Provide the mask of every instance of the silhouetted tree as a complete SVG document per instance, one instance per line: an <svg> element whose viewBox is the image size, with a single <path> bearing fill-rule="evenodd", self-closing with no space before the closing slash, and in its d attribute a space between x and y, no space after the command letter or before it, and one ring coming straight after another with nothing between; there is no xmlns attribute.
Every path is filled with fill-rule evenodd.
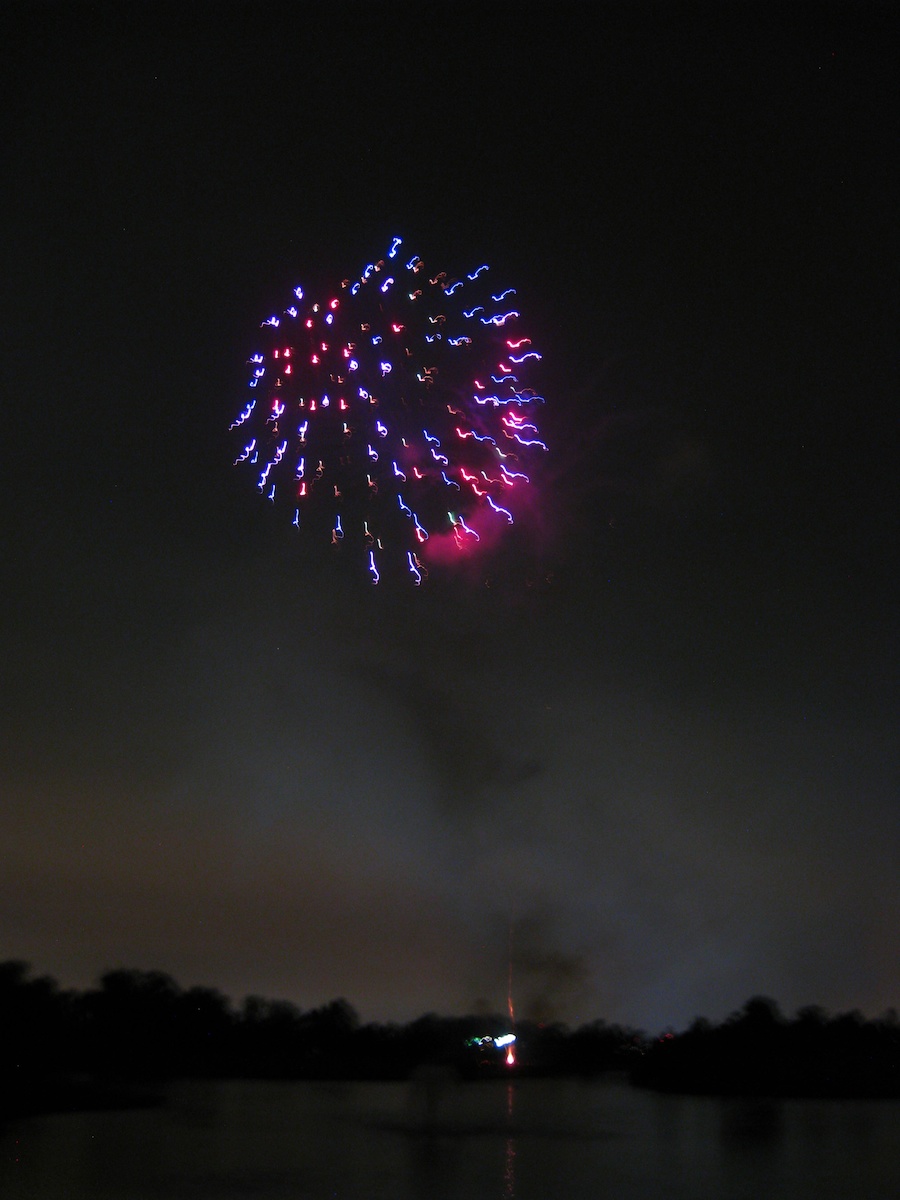
<svg viewBox="0 0 900 1200"><path fill-rule="evenodd" d="M829 1018L821 1008L809 1007L800 1010L793 1021L786 1021L773 1000L755 996L719 1027L697 1019L683 1035L668 1035L656 1041L633 1071L634 1082L665 1090L754 1095L900 1096L900 1029L880 1022L868 1022L856 1011Z"/></svg>
<svg viewBox="0 0 900 1200"><path fill-rule="evenodd" d="M236 1017L227 998L217 990L205 987L194 987L180 994L175 1003L175 1057L182 1071L197 1075L220 1075L233 1056L233 1037Z"/></svg>
<svg viewBox="0 0 900 1200"><path fill-rule="evenodd" d="M421 1068L472 1075L505 1073L504 1054L489 1040L510 1031L506 1016L440 1017L431 1012L406 1025L361 1025L354 1009L342 998L306 1011L289 1002L248 996L237 1011L222 993L204 986L184 990L164 972L117 969L104 973L97 987L83 993L61 991L50 977L31 978L27 962L0 962L0 1113L134 1101L133 1081L191 1076L278 1078L410 1078ZM634 1082L659 1089L727 1094L900 1096L900 1021L893 1010L870 1022L856 1010L831 1017L818 1007L803 1008L789 1022L772 999L756 995L718 1026L699 1016L681 1035L670 1031L650 1043L641 1033L597 1020L572 1031L562 1024L517 1023L516 1061L518 1073L588 1075L630 1066ZM92 1078L98 1086L74 1082Z"/></svg>

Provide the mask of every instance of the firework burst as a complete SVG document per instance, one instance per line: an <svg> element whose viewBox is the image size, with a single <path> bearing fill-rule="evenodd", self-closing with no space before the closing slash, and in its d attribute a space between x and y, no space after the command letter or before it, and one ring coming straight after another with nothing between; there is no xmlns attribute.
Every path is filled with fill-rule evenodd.
<svg viewBox="0 0 900 1200"><path fill-rule="evenodd" d="M401 239L395 238L384 257L367 265L358 278L345 280L332 296L312 301L297 286L287 307L261 322L261 347L250 357L249 397L231 426L243 440L235 463L252 474L262 497L285 506L297 531L324 540L363 566L376 585L386 570L403 570L418 586L432 567L485 553L526 511L534 461L547 452L536 418L544 399L527 382L542 356L523 332L514 289L492 286L490 267L480 264L461 276L430 272L421 258L401 252Z"/></svg>

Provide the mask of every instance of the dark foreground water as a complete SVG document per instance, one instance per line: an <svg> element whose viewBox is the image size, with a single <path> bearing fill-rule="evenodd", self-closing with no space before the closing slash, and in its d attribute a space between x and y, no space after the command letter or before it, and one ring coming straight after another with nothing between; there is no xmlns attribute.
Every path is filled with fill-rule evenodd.
<svg viewBox="0 0 900 1200"><path fill-rule="evenodd" d="M13 1122L0 1132L0 1196L5 1200L232 1200L238 1198L376 1200L595 1200L606 1197L632 1200L896 1200L900 1195L900 1102L749 1101L655 1095L617 1082L540 1081L456 1083L429 1078L416 1084L202 1083L174 1087L169 1106L152 1110L48 1116Z"/></svg>

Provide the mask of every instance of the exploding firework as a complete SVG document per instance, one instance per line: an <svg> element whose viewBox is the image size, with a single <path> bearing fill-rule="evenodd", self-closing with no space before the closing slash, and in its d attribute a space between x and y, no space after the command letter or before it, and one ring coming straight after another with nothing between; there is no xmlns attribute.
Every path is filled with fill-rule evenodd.
<svg viewBox="0 0 900 1200"><path fill-rule="evenodd" d="M525 382L542 356L521 330L514 289L492 286L489 266L482 264L457 277L429 271L420 257L401 253L401 239L395 238L383 258L366 266L358 278L345 280L332 296L311 302L297 286L288 307L261 322L261 346L250 358L249 398L230 428L241 432L242 446L235 463L252 473L259 491L268 501L285 504L296 530L354 557L376 585L385 570L404 570L418 586L427 578L429 568L475 555L491 547L526 511L534 461L547 450L536 421L543 398Z"/></svg>

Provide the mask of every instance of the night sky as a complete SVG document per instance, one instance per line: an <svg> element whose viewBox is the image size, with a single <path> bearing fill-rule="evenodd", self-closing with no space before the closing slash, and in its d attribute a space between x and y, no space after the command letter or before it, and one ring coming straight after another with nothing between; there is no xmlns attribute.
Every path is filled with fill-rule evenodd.
<svg viewBox="0 0 900 1200"><path fill-rule="evenodd" d="M892 6L293 5L51 5L4 5L0 26L3 551L0 596L0 958L23 958L67 986L85 987L112 966L167 970L181 983L290 999L305 1008L344 995L368 1021L505 1008L510 929L517 1014L577 1023L601 1016L654 1030L729 1013L754 994L875 1016L900 1000L897 728L897 23ZM547 455L529 544L499 550L485 578L446 572L418 590L399 576L373 588L365 571L306 543L237 469L228 425L245 400L246 365L260 322L296 284L328 287L383 254L395 234L433 266L461 272L485 260L513 284L543 358Z"/></svg>

